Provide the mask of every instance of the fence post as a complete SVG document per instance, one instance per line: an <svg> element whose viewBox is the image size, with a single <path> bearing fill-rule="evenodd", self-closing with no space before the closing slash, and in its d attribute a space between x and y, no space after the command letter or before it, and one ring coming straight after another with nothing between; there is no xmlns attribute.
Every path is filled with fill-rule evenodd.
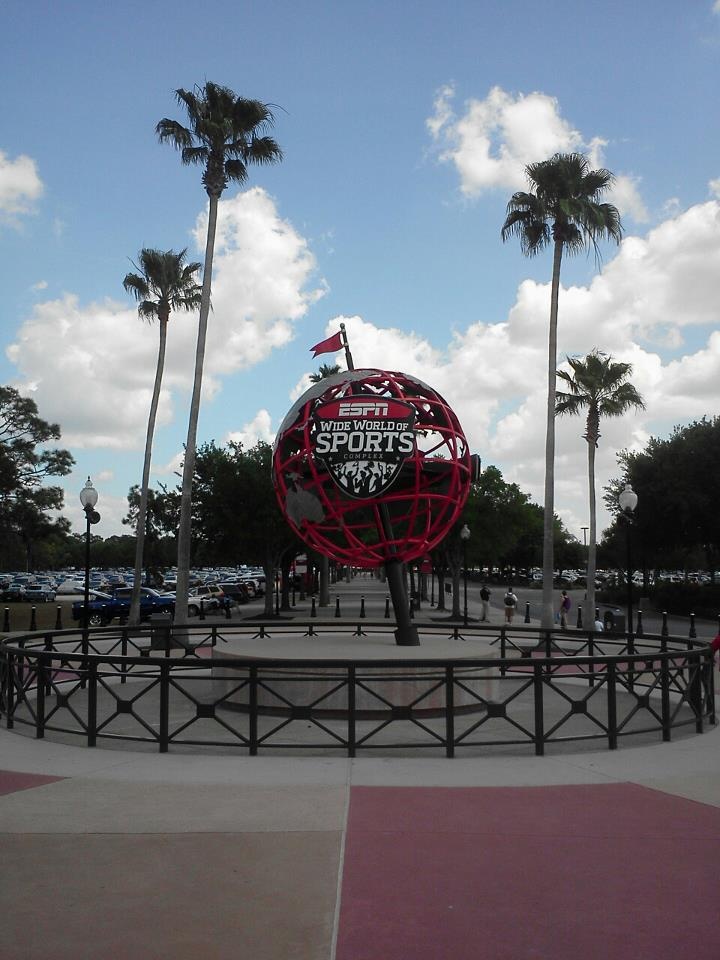
<svg viewBox="0 0 720 960"><path fill-rule="evenodd" d="M533 666L534 715L535 719L534 742L535 740L535 756L544 756L544 722L543 689L544 681L541 664L536 662Z"/></svg>
<svg viewBox="0 0 720 960"><path fill-rule="evenodd" d="M454 758L455 754L454 731L454 665L448 664L445 669L445 701L446 723L445 735L446 737L446 757L450 758Z"/></svg>
<svg viewBox="0 0 720 960"><path fill-rule="evenodd" d="M250 666L249 672L249 754L256 757L258 750L258 693L257 688L258 674L258 670L257 666Z"/></svg>
<svg viewBox="0 0 720 960"><path fill-rule="evenodd" d="M96 661L86 661L84 665L87 671L88 679L88 687L87 742L88 747L95 747L96 743L97 729L97 665Z"/></svg>
<svg viewBox="0 0 720 960"><path fill-rule="evenodd" d="M170 663L166 658L160 665L160 706L159 729L158 735L159 741L159 753L167 753L169 746L169 693Z"/></svg>
<svg viewBox="0 0 720 960"><path fill-rule="evenodd" d="M610 750L617 749L617 713L616 690L616 665L615 661L609 661L607 665L607 692L608 714L608 745Z"/></svg>
<svg viewBox="0 0 720 960"><path fill-rule="evenodd" d="M663 640L661 646L661 652L662 656L661 665L661 712L662 738L665 743L671 741L671 719L670 696L670 665L667 650L667 641Z"/></svg>
<svg viewBox="0 0 720 960"><path fill-rule="evenodd" d="M47 670L44 662L42 656L38 653L37 661L36 716L35 735L37 739L43 739L45 728L45 708L46 678Z"/></svg>
<svg viewBox="0 0 720 960"><path fill-rule="evenodd" d="M704 728L703 719L703 705L701 675L701 662L699 658L699 651L695 651L694 657L687 660L689 697L690 705L695 715L695 727L697 733L702 733Z"/></svg>
<svg viewBox="0 0 720 960"><path fill-rule="evenodd" d="M356 670L355 665L348 665L348 674L347 678L348 692L348 730L347 734L348 742L348 756L353 759L356 754L356 699L355 678Z"/></svg>

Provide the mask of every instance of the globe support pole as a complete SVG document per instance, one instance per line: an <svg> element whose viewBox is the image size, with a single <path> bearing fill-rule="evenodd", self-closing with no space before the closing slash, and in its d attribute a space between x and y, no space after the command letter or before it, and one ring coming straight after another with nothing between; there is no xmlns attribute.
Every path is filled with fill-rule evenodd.
<svg viewBox="0 0 720 960"><path fill-rule="evenodd" d="M397 646L411 646L420 645L419 637L417 628L411 621L408 599L403 578L402 563L395 554L395 548L393 544L389 547L391 555L385 561L387 579L397 627L394 633ZM393 537L392 526L388 509L386 504L380 504L379 511L383 533L387 542L392 543Z"/></svg>

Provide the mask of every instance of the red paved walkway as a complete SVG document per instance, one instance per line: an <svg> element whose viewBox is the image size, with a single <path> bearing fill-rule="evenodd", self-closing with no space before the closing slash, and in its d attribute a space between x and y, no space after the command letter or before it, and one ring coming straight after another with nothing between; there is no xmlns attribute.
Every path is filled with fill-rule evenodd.
<svg viewBox="0 0 720 960"><path fill-rule="evenodd" d="M683 955L698 960L719 960L720 811L716 808L631 784L611 783L606 785L520 788L352 788L351 796L336 960L618 960L674 960Z"/></svg>

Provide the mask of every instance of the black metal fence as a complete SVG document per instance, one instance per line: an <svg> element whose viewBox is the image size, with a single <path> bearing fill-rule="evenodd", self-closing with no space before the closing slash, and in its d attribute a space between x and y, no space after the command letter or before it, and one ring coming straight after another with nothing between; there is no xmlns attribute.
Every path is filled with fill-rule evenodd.
<svg viewBox="0 0 720 960"><path fill-rule="evenodd" d="M386 621L354 624L306 622L222 623L176 632L168 626L35 633L5 639L0 646L0 714L8 727L97 745L99 741L154 745L162 753L172 748L238 751L252 755L272 751L338 752L353 757L361 753L433 751L449 757L495 750L544 754L546 746L591 741L614 750L624 737L670 740L674 730L702 733L707 723L715 724L713 660L707 642L662 636L599 635L582 631L539 631L534 628L453 627L451 637L459 641L481 639L493 647L493 657L464 658L364 659L274 659L223 654L222 645L238 637L261 639L277 632L298 638L323 635L361 637L388 630ZM448 634L448 627L419 624L421 636Z"/></svg>

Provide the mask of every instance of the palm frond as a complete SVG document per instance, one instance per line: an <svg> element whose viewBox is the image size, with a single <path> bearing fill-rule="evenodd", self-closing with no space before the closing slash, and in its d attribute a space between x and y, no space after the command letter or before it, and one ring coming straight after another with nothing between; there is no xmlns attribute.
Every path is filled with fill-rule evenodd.
<svg viewBox="0 0 720 960"><path fill-rule="evenodd" d="M193 140L191 131L177 121L164 118L156 124L156 133L160 142L171 142L176 148L183 149L192 145Z"/></svg>

